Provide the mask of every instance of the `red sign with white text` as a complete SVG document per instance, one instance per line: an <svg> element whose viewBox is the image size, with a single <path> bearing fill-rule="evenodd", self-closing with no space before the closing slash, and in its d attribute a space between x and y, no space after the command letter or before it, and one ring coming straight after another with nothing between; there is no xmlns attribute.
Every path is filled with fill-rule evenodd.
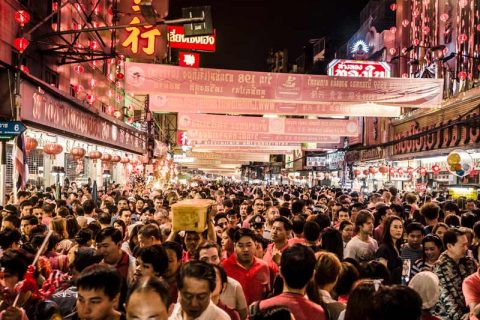
<svg viewBox="0 0 480 320"><path fill-rule="evenodd" d="M178 62L179 66L188 67L198 68L200 65L200 55L197 53L183 52L179 52Z"/></svg>
<svg viewBox="0 0 480 320"><path fill-rule="evenodd" d="M385 62L364 61L336 59L329 63L328 70L328 76L353 77L378 78L386 78L390 77L390 66Z"/></svg>
<svg viewBox="0 0 480 320"><path fill-rule="evenodd" d="M190 144L190 140L186 131L178 131L177 134L177 144L181 146L189 146Z"/></svg>
<svg viewBox="0 0 480 320"><path fill-rule="evenodd" d="M194 50L215 52L216 46L216 37L215 32L213 35L199 36L186 37L184 33L184 26L168 26L168 33L169 43L171 48L187 49Z"/></svg>

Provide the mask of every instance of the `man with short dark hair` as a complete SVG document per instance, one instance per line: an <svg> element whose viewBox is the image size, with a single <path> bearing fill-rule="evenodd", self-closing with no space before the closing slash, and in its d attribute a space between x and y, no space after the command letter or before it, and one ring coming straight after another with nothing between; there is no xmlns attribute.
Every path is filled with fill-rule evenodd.
<svg viewBox="0 0 480 320"><path fill-rule="evenodd" d="M156 244L161 244L161 234L160 230L158 226L154 224L149 224L140 228L139 232L138 233L138 237L139 247L144 248L142 247L147 247Z"/></svg>
<svg viewBox="0 0 480 320"><path fill-rule="evenodd" d="M113 227L108 227L99 231L96 237L96 241L98 253L103 256L103 262L116 268L127 282L129 284L133 283L134 279L134 275L136 267L134 258L129 256L128 254L121 249L122 241L122 235L121 231Z"/></svg>
<svg viewBox="0 0 480 320"><path fill-rule="evenodd" d="M193 319L198 320L231 320L227 313L218 307L211 301L210 297L216 286L216 275L214 267L205 262L199 261L192 261L187 263L181 268L177 281L177 285L179 292L179 301L175 305L169 320L189 320Z"/></svg>
<svg viewBox="0 0 480 320"><path fill-rule="evenodd" d="M309 248L300 244L296 244L284 250L281 257L280 270L280 274L283 280L283 293L272 298L260 301L259 308L264 309L276 306L283 306L287 307L297 320L307 320L314 319L325 320L326 316L324 310L320 305L316 304L305 297L305 291L307 286L313 275L316 263L314 252Z"/></svg>
<svg viewBox="0 0 480 320"><path fill-rule="evenodd" d="M30 200L26 200L22 202L21 202L19 206L20 210L20 216L22 217L28 215L30 215L32 210L33 206L32 202Z"/></svg>
<svg viewBox="0 0 480 320"><path fill-rule="evenodd" d="M468 244L467 236L464 232L457 229L451 229L445 232L443 240L445 245L446 250L440 256L435 267L434 271L439 278L440 284L440 298L435 307L434 315L441 317L442 319L453 320L462 319L463 316L469 312L465 302L465 298L462 291L462 284L465 279L476 271L476 264L475 260L467 256Z"/></svg>
<svg viewBox="0 0 480 320"><path fill-rule="evenodd" d="M78 310L72 319L104 320L109 319L115 320L126 319L123 314L116 310L120 302L121 276L118 271L110 266L104 265L95 265L85 268L77 280L78 294L76 306Z"/></svg>
<svg viewBox="0 0 480 320"><path fill-rule="evenodd" d="M423 225L417 222L412 222L406 226L407 242L402 246L401 251L401 257L403 261L409 260L411 265L413 265L415 261L423 257L423 252L422 241L424 237L424 229Z"/></svg>
<svg viewBox="0 0 480 320"><path fill-rule="evenodd" d="M376 240L371 237L373 230L373 223L374 219L372 214L367 210L361 210L358 214L355 221L355 227L357 235L350 240L347 244L344 251L344 258L352 258L360 262L367 262L372 260L375 258L375 254L378 249L378 245Z"/></svg>
<svg viewBox="0 0 480 320"><path fill-rule="evenodd" d="M395 285L396 286L386 287L376 292L373 296L373 310L370 319L373 320L405 320L410 319L415 320L420 319L422 315L422 300L418 293L410 287ZM423 319L428 319L428 315L427 318L421 318Z"/></svg>
<svg viewBox="0 0 480 320"><path fill-rule="evenodd" d="M426 225L425 229L425 233L428 234L432 233L432 231L434 227L438 222L439 215L441 210L438 204L437 204L433 202L430 202L423 205L420 210L420 214L425 218Z"/></svg>
<svg viewBox="0 0 480 320"><path fill-rule="evenodd" d="M255 257L256 247L255 239L256 239L255 233L251 229L241 228L234 234L235 253L221 263L229 276L237 280L242 286L248 304L261 299L265 298L270 291L273 277L277 270L272 269L266 262Z"/></svg>
<svg viewBox="0 0 480 320"><path fill-rule="evenodd" d="M275 262L278 265L280 262L280 258L283 251L289 247L289 241L288 243L289 235L293 227L292 223L286 218L281 215L273 220L273 223L271 231L271 239L274 243L269 244L264 255L263 260L269 263Z"/></svg>

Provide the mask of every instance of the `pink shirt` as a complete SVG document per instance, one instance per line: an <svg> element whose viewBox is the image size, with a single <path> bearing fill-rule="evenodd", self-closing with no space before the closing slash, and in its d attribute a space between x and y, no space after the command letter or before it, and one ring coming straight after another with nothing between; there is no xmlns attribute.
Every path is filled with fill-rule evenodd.
<svg viewBox="0 0 480 320"><path fill-rule="evenodd" d="M465 299L465 301L468 307L469 307L471 303L475 303L476 304L480 303L480 268L477 272L471 275L466 278L465 279L462 285L462 289ZM470 316L470 320L478 320L477 317L473 316Z"/></svg>
<svg viewBox="0 0 480 320"><path fill-rule="evenodd" d="M292 293L285 292L277 296L261 301L259 305L260 309L264 309L275 306L283 306L287 307L294 316L296 320L326 320L325 313L322 307L307 299L304 295Z"/></svg>

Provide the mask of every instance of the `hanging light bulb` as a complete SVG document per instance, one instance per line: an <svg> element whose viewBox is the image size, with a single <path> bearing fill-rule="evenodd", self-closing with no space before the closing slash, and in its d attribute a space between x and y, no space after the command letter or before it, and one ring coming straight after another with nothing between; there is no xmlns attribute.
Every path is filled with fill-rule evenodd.
<svg viewBox="0 0 480 320"><path fill-rule="evenodd" d="M20 68L20 70L26 73L30 73L30 71L28 67L24 65L21 65Z"/></svg>

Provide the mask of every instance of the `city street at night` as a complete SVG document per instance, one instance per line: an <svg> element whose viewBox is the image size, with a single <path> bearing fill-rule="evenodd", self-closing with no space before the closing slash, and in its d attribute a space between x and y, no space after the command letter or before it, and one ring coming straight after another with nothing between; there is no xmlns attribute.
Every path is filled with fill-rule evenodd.
<svg viewBox="0 0 480 320"><path fill-rule="evenodd" d="M480 309L480 0L357 0L280 2L271 0L0 0L0 290L0 320L479 320Z"/></svg>

